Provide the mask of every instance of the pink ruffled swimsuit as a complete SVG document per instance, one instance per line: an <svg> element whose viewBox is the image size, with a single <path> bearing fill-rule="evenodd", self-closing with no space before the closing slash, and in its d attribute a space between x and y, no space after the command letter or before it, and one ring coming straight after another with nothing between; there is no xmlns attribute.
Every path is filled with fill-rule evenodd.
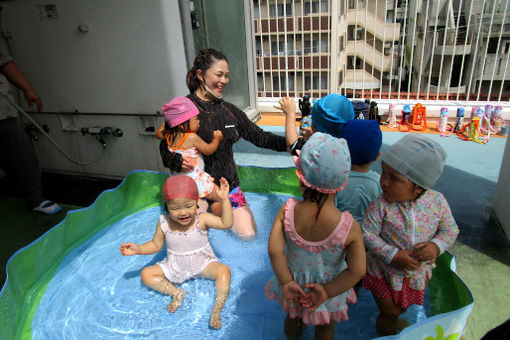
<svg viewBox="0 0 510 340"><path fill-rule="evenodd" d="M198 225L199 219L199 215L197 214L194 225L190 230L183 232L171 231L169 228L168 215L160 215L160 225L166 240L167 257L162 261L158 263L163 271L166 278L173 283L181 283L194 276L201 274L209 264L218 260L211 247L208 235L208 230L201 230Z"/></svg>
<svg viewBox="0 0 510 340"><path fill-rule="evenodd" d="M347 267L345 259L346 253L344 244L354 219L349 212L342 212L342 217L333 232L324 240L317 242L306 241L295 231L294 216L294 211L297 200L292 198L286 202L284 217L284 228L287 244L286 252L289 268L295 281L302 287L308 283L319 283L324 284L332 280ZM328 299L314 311L304 310L297 310L289 313L291 318L301 318L305 324L318 325L328 324L333 320L337 322L348 319L348 310L347 303L356 303L357 299L353 289L350 289L344 293ZM275 275L265 286L266 297L272 300L276 299L281 305L283 298L281 285Z"/></svg>

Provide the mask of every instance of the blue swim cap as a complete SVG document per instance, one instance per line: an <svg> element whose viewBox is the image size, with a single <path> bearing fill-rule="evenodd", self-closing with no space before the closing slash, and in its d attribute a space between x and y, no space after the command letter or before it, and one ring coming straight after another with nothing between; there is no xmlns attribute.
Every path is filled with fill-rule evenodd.
<svg viewBox="0 0 510 340"><path fill-rule="evenodd" d="M363 165L373 161L377 158L382 144L382 133L377 121L373 120L356 120L347 121L343 127L343 137L347 142L351 157L351 161L353 165Z"/></svg>
<svg viewBox="0 0 510 340"><path fill-rule="evenodd" d="M336 94L331 94L315 101L312 110L312 121L317 131L329 134L340 139L342 132L342 128L343 124L350 120L354 119L354 110L352 104L345 96Z"/></svg>
<svg viewBox="0 0 510 340"><path fill-rule="evenodd" d="M403 110L404 112L409 113L411 112L410 107L410 105L409 104L405 104L403 108Z"/></svg>

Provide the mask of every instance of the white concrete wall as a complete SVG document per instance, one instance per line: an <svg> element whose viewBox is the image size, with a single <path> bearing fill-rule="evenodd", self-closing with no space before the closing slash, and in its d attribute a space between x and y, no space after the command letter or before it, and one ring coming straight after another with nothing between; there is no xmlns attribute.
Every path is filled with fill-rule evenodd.
<svg viewBox="0 0 510 340"><path fill-rule="evenodd" d="M3 4L2 31L10 36L8 42L11 47L13 57L31 81L44 101L44 112L120 113L155 113L170 96L187 94L184 78L187 70L178 1L100 0L71 0L39 1L12 1ZM55 5L54 17L49 18L48 4Z"/></svg>
<svg viewBox="0 0 510 340"><path fill-rule="evenodd" d="M8 43L16 62L31 81L44 103L43 114L30 114L41 125L47 125L50 129L50 135L71 159L81 162L95 162L87 166L79 166L67 160L39 133L39 140L34 142L43 170L50 171L113 178L121 178L134 169L164 170L159 154L158 141L144 130L149 127L157 128L164 118L155 114L172 97L188 94L185 79L187 68L183 34L178 1L102 0L55 0L50 2L38 0L21 0L13 2L2 2L2 36L9 36ZM81 127L120 127L124 134L120 137L106 136L107 149L103 149L93 136L80 134ZM24 109L28 109L25 102L21 100Z"/></svg>
<svg viewBox="0 0 510 340"><path fill-rule="evenodd" d="M501 167L497 185L496 190L495 198L493 203L493 207L496 214L503 228L507 238L507 240L510 240L510 211L509 207L510 201L510 144L507 139Z"/></svg>

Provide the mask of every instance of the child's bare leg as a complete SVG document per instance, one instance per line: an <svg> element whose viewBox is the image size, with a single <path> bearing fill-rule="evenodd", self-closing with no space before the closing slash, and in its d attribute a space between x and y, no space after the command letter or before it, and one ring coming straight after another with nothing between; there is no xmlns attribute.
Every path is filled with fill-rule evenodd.
<svg viewBox="0 0 510 340"><path fill-rule="evenodd" d="M168 312L175 312L182 302L187 292L174 286L173 284L166 279L162 270L159 265L152 265L154 266L147 267L142 270L141 275L142 282L149 287L161 293L172 296L172 301L167 307Z"/></svg>
<svg viewBox="0 0 510 340"><path fill-rule="evenodd" d="M403 313L403 309L398 305L394 304L391 299L386 299L380 298L373 296L376 302L379 309L380 313L376 321L376 327L377 331L381 336L392 335L397 334L397 320L399 316Z"/></svg>
<svg viewBox="0 0 510 340"><path fill-rule="evenodd" d="M284 326L284 332L287 337L287 339L299 339L306 327L307 326L303 323L301 318L291 318L288 314L285 319Z"/></svg>
<svg viewBox="0 0 510 340"><path fill-rule="evenodd" d="M334 339L335 321L331 321L329 324L323 325L315 326L315 335L314 340L319 340Z"/></svg>
<svg viewBox="0 0 510 340"><path fill-rule="evenodd" d="M210 315L210 326L217 329L221 328L221 312L225 304L229 294L230 286L231 274L230 269L227 265L217 262L213 262L207 266L205 270L202 272L202 276L210 279L215 280L216 291L215 302Z"/></svg>
<svg viewBox="0 0 510 340"><path fill-rule="evenodd" d="M233 210L233 223L232 230L238 234L243 239L247 240L255 236L256 230L256 226L253 214L249 206L244 206Z"/></svg>

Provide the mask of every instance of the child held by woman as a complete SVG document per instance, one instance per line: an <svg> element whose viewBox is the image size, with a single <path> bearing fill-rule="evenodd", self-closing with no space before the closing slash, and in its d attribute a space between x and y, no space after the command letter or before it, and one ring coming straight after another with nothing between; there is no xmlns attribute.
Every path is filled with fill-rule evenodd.
<svg viewBox="0 0 510 340"><path fill-rule="evenodd" d="M159 252L166 241L167 257L155 265L144 268L141 273L141 279L144 284L153 289L164 294L172 296L172 301L167 307L168 312L175 312L185 297L186 291L175 286L193 277L202 277L215 280L216 292L215 302L210 315L210 326L217 329L221 327L221 312L229 295L231 273L228 266L219 262L211 247L209 240L209 229L229 229L233 223L232 210L229 198L229 185L223 177L220 181L220 187L217 193L221 201L222 212L221 218L209 213L199 213L197 209L199 196L197 186L191 177L183 175L177 175L167 179L163 187L163 199L165 206L166 214L160 216L153 239L143 244L125 243L121 244L120 249L121 254L125 256L138 255L150 255Z"/></svg>
<svg viewBox="0 0 510 340"><path fill-rule="evenodd" d="M194 160L195 165L192 171L179 173L171 171L171 175L177 175L181 174L189 176L196 182L198 189L200 198L206 198L217 203L220 199L217 194L219 188L214 182L214 178L204 171L204 162L202 154L207 155L211 155L216 151L223 136L222 132L219 130L214 131L211 143L207 143L196 134L200 126L200 122L198 118L199 110L188 97L176 97L164 105L162 109L166 121L165 128L162 132L169 151L180 154ZM218 215L221 208L218 204L213 204L210 211Z"/></svg>
<svg viewBox="0 0 510 340"><path fill-rule="evenodd" d="M345 187L351 165L349 151L345 141L320 132L313 134L301 150L297 152L300 157L294 157L301 190L303 194L303 200L289 199L278 212L269 237L268 251L275 276L265 286L266 296L271 300L276 299L288 313L285 320L284 329L286 335L296 337L301 334L306 324L315 325L315 338L326 339L333 339L335 323L348 319L347 310L347 302L356 303L356 296L352 288L365 274L366 260L361 231L360 227L349 212L340 212L336 207L334 201L336 193Z"/></svg>
<svg viewBox="0 0 510 340"><path fill-rule="evenodd" d="M459 231L447 202L442 194L430 189L441 175L447 155L443 148L436 142L422 135L412 134L404 137L392 145L382 158L382 173L380 179L382 193L371 202L365 214L362 226L364 242L367 250L367 273L363 280L363 287L372 293L379 309L379 314L375 324L379 335L397 334L397 324L402 325L406 323L398 317L412 304L423 305L424 295L427 282L431 277L436 258L453 244Z"/></svg>

